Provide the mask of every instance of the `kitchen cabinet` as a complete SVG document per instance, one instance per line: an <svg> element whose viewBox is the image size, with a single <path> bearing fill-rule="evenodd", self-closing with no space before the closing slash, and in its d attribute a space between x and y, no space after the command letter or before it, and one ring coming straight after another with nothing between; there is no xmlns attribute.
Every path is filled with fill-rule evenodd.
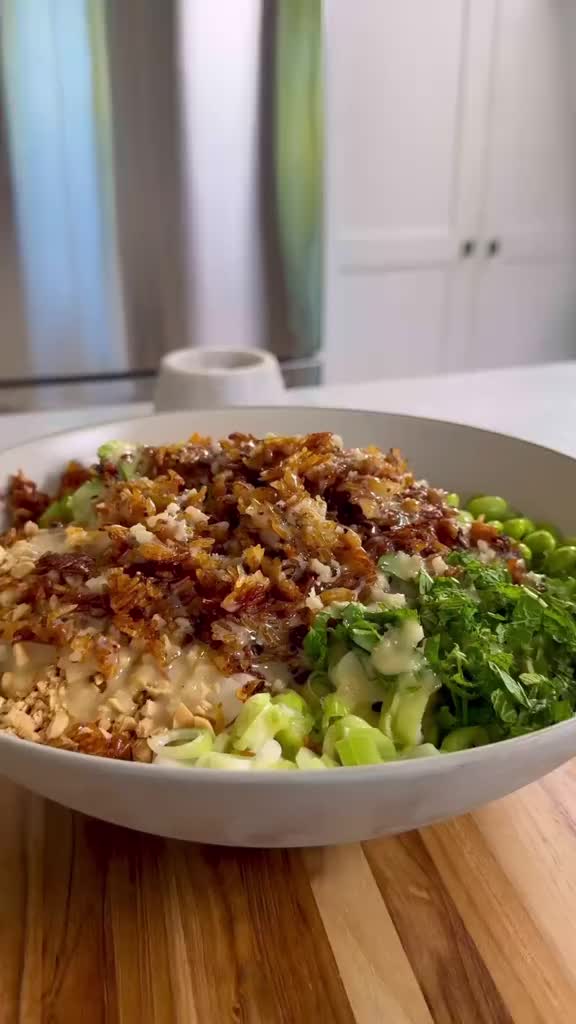
<svg viewBox="0 0 576 1024"><path fill-rule="evenodd" d="M563 46L564 23L558 3L552 0L500 0L496 11L489 138L486 157L485 190L479 233L486 248L493 239L498 251L492 258L485 251L478 265L471 343L480 365L491 366L576 356L576 111L570 108L569 69Z"/></svg>
<svg viewBox="0 0 576 1024"><path fill-rule="evenodd" d="M342 0L326 0L327 189L326 194L326 376L329 381L361 379L374 374L399 375L559 359L576 353L576 110L570 106L569 65L563 45L564 16L558 0L444 0L440 6L423 0L364 0L361 6Z"/></svg>

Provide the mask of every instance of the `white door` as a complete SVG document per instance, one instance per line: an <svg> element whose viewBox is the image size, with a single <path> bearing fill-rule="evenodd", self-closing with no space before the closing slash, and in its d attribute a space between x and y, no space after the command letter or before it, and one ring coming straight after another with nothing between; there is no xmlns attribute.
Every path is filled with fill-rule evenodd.
<svg viewBox="0 0 576 1024"><path fill-rule="evenodd" d="M564 44L566 29L564 5L556 0L498 0L493 62L489 144L487 157L485 192L480 235L481 242L472 312L474 326L467 356L468 365L491 366L554 360L576 355L576 112L570 98L570 58Z"/></svg>
<svg viewBox="0 0 576 1024"><path fill-rule="evenodd" d="M444 363L450 277L458 264L470 219L477 225L478 210L471 210L470 194L478 195L478 133L469 132L462 145L462 119L468 106L476 107L485 100L492 0L402 0L326 1L327 194L326 199L326 360L328 381L364 379L376 374L393 376L437 371ZM463 170L469 183L462 188Z"/></svg>

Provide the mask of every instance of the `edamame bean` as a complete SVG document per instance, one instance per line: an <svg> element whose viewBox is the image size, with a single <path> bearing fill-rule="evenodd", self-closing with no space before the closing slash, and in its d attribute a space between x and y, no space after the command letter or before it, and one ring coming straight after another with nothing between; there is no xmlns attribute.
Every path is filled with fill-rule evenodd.
<svg viewBox="0 0 576 1024"><path fill-rule="evenodd" d="M508 519L504 525L504 533L508 536L516 540L521 540L527 535L535 531L535 525L530 519L522 517Z"/></svg>
<svg viewBox="0 0 576 1024"><path fill-rule="evenodd" d="M460 504L460 497L457 493L453 492L447 495L445 499L445 503L449 506L455 508L459 508Z"/></svg>
<svg viewBox="0 0 576 1024"><path fill-rule="evenodd" d="M455 729L448 734L444 739L441 746L442 752L454 752L468 749L484 745L489 742L489 737L487 732L482 726L468 726Z"/></svg>
<svg viewBox="0 0 576 1024"><path fill-rule="evenodd" d="M550 553L547 558L545 564L545 571L553 576L572 575L576 572L576 546L568 545L562 545Z"/></svg>
<svg viewBox="0 0 576 1024"><path fill-rule="evenodd" d="M525 543L519 542L516 546L517 551L526 564L526 566L529 566L532 560L532 553L529 547Z"/></svg>
<svg viewBox="0 0 576 1024"><path fill-rule="evenodd" d="M545 522L536 522L536 530L539 531L543 530L546 531L552 535L556 541L557 545L562 540L562 536L561 532L553 523Z"/></svg>
<svg viewBox="0 0 576 1024"><path fill-rule="evenodd" d="M457 518L462 525L471 524L474 520L472 513L466 510L459 510Z"/></svg>
<svg viewBox="0 0 576 1024"><path fill-rule="evenodd" d="M524 542L529 548L533 555L549 555L556 548L557 544L556 539L551 532L545 529L537 529L524 537Z"/></svg>
<svg viewBox="0 0 576 1024"><path fill-rule="evenodd" d="M483 515L486 520L494 519L501 520L505 519L508 509L508 504L506 500L497 496L479 496L468 502L468 509L476 519Z"/></svg>
<svg viewBox="0 0 576 1024"><path fill-rule="evenodd" d="M497 530L498 533L502 533L504 528L504 524L499 520L495 519L487 520L487 524Z"/></svg>

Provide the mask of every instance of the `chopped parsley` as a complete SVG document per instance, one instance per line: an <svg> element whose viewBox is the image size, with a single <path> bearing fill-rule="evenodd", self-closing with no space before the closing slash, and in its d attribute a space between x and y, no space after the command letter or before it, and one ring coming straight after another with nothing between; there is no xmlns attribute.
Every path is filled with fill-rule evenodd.
<svg viewBox="0 0 576 1024"><path fill-rule="evenodd" d="M475 724L489 725L493 740L517 735L547 726L572 716L576 705L576 586L573 580L562 581L543 578L541 589L515 584L504 562L485 564L469 553L450 555L449 562L460 569L458 576L437 577L427 589L416 597L416 605L426 638L424 647L426 659L442 683L445 702L439 713L441 721L452 727Z"/></svg>
<svg viewBox="0 0 576 1024"><path fill-rule="evenodd" d="M409 607L398 609L374 608L355 603L320 612L306 638L304 648L308 663L316 672L324 673L348 650L355 650L360 657L374 649L388 629L408 618L418 618L424 632L423 651L425 662L441 684L426 714L434 739L438 744L449 732L462 727L483 726L490 740L498 740L536 730L571 717L576 709L576 579L559 580L542 577L529 585L515 584L504 560L485 564L472 552L456 552L447 559L456 574L432 577L424 568L412 583L404 585Z"/></svg>

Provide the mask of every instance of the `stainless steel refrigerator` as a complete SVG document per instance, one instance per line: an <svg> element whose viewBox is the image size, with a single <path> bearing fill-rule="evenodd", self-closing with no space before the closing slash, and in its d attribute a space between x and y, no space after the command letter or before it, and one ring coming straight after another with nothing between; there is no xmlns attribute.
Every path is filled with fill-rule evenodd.
<svg viewBox="0 0 576 1024"><path fill-rule="evenodd" d="M288 383L317 383L321 375L323 134L321 0L0 0L1 23L0 138L0 410L121 401L148 396L162 353L184 345L266 347L279 355Z"/></svg>

